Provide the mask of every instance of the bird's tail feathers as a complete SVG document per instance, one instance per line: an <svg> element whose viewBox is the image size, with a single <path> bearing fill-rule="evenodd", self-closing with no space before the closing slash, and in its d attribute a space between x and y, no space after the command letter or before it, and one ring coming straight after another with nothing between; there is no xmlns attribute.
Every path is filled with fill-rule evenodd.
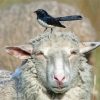
<svg viewBox="0 0 100 100"><path fill-rule="evenodd" d="M74 15L72 16L59 17L55 18L60 21L69 21L78 20L82 20L82 16L78 15Z"/></svg>

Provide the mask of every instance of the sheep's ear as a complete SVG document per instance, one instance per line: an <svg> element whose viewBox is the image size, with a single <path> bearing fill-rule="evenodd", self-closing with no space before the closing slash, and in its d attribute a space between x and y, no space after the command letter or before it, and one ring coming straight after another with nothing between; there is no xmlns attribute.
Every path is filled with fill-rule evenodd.
<svg viewBox="0 0 100 100"><path fill-rule="evenodd" d="M87 53L95 49L100 46L100 42L84 42L80 44L80 53Z"/></svg>
<svg viewBox="0 0 100 100"><path fill-rule="evenodd" d="M5 47L6 52L11 55L15 56L17 58L22 59L26 59L30 58L32 53L33 49L31 45L24 45L20 46L16 46L10 47Z"/></svg>

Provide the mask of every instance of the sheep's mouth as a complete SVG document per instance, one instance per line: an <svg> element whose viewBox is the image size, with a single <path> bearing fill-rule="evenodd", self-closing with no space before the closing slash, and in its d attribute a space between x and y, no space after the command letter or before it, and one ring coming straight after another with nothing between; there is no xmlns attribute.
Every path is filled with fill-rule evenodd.
<svg viewBox="0 0 100 100"><path fill-rule="evenodd" d="M54 86L52 86L52 88L57 89L63 89L67 87L67 85L65 84L57 84Z"/></svg>
<svg viewBox="0 0 100 100"><path fill-rule="evenodd" d="M62 93L66 91L66 87L53 87L53 90L57 93Z"/></svg>
<svg viewBox="0 0 100 100"><path fill-rule="evenodd" d="M55 89L61 90L66 88L66 86L59 86L61 85L53 87Z"/></svg>
<svg viewBox="0 0 100 100"><path fill-rule="evenodd" d="M52 88L58 89L62 89L66 87L60 85L58 86Z"/></svg>

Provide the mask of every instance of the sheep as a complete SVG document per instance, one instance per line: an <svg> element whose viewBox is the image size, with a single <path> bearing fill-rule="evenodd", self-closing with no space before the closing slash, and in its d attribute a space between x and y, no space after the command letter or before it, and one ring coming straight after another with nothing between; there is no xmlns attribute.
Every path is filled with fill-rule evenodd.
<svg viewBox="0 0 100 100"><path fill-rule="evenodd" d="M0 70L0 100L16 100L17 96L16 89L15 81L11 79L11 74L12 72L5 70L1 69L3 70Z"/></svg>
<svg viewBox="0 0 100 100"><path fill-rule="evenodd" d="M92 50L99 46L100 46L100 42L81 42L77 36L74 33L70 32L55 32L51 33L47 32L29 41L29 43L25 45L20 46L6 47L7 54L8 53L16 57L23 60L22 63L12 75L12 80L15 81L17 88L16 90L19 95L17 95L17 99L20 100L20 98L24 98L21 100L92 100L93 83L94 75L93 70L93 66L88 64L87 60L84 56L85 53L89 53Z"/></svg>

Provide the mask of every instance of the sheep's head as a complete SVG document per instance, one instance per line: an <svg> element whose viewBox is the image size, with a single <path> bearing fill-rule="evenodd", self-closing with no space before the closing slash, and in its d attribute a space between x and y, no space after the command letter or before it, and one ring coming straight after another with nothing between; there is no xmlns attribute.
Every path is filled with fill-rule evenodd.
<svg viewBox="0 0 100 100"><path fill-rule="evenodd" d="M37 80L43 84L46 88L56 93L63 93L68 90L71 86L71 84L74 84L74 82L73 80L77 79L78 74L78 70L81 65L81 63L80 59L82 55L83 54L88 52L94 49L99 46L100 46L100 42L88 42L80 43L76 38L68 36L51 36L50 39L43 41L37 46L34 47L34 44L30 45L18 47L6 47L7 52L12 55L21 59L26 59L31 58L29 59L35 60L36 68L38 77Z"/></svg>

